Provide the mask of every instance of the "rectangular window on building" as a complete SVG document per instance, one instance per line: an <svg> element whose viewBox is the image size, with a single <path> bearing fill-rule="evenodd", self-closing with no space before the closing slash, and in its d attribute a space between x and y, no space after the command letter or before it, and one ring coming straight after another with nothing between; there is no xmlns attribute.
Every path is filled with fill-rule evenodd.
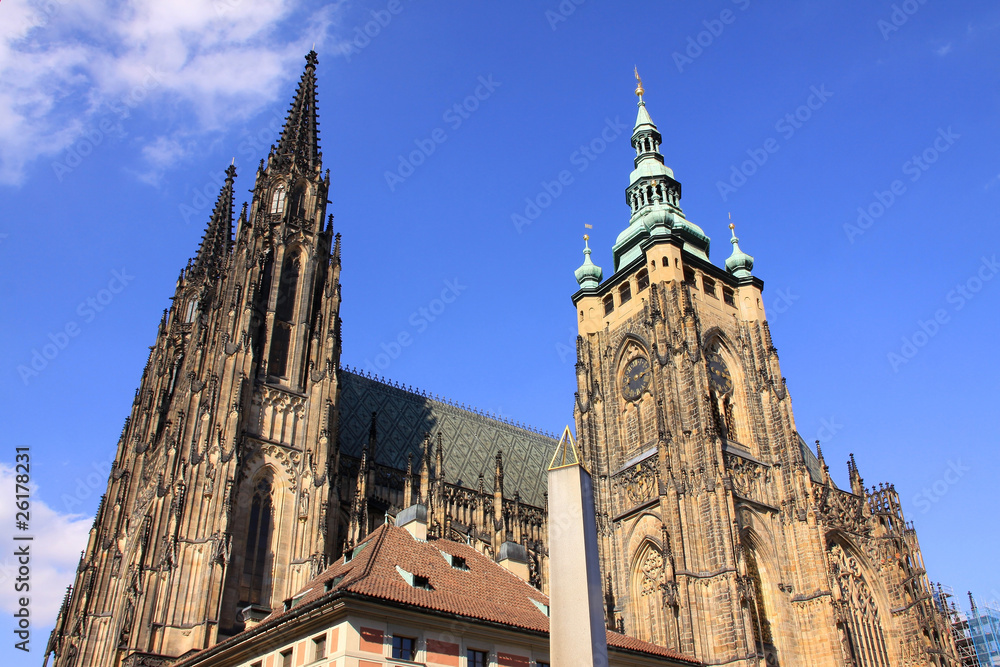
<svg viewBox="0 0 1000 667"><path fill-rule="evenodd" d="M604 298L603 302L604 308L604 312L605 316L609 314L614 311L614 296L609 294Z"/></svg>
<svg viewBox="0 0 1000 667"><path fill-rule="evenodd" d="M280 667L292 667L292 659L293 653L292 649L287 649L289 650L284 651L279 654L279 663Z"/></svg>
<svg viewBox="0 0 1000 667"><path fill-rule="evenodd" d="M416 638L397 636L393 636L392 641L392 658L396 659L411 660L415 660L416 650Z"/></svg>
<svg viewBox="0 0 1000 667"><path fill-rule="evenodd" d="M688 283L693 286L696 286L695 279L695 274L694 270L689 268L685 267L683 271L684 278L684 282Z"/></svg>
<svg viewBox="0 0 1000 667"><path fill-rule="evenodd" d="M471 649L467 650L467 667L488 667L488 652Z"/></svg>
<svg viewBox="0 0 1000 667"><path fill-rule="evenodd" d="M326 657L327 647L327 639L325 634L313 638L313 659L318 660Z"/></svg>
<svg viewBox="0 0 1000 667"><path fill-rule="evenodd" d="M727 305L735 307L735 297L734 292L731 288L724 287L723 292L724 300Z"/></svg>

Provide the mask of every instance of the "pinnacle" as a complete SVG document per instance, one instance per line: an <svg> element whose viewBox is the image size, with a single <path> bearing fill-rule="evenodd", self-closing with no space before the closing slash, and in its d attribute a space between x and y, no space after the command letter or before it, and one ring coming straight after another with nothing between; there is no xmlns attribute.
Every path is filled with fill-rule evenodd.
<svg viewBox="0 0 1000 667"><path fill-rule="evenodd" d="M314 170L320 165L321 155L319 151L315 72L318 61L317 55L313 50L306 57L306 64L274 154L281 163L293 163L305 169Z"/></svg>
<svg viewBox="0 0 1000 667"><path fill-rule="evenodd" d="M226 179L206 228L201 245L192 265L192 269L195 275L206 275L213 277L220 271L231 249L232 237L233 202L233 185L236 175L236 168L231 164L226 171Z"/></svg>

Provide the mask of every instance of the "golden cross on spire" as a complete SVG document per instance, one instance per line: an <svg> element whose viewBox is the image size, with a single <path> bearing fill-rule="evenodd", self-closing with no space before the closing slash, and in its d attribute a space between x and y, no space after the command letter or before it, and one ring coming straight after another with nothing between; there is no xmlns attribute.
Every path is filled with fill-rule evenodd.
<svg viewBox="0 0 1000 667"><path fill-rule="evenodd" d="M635 77L637 81L637 86L635 90L635 93L640 99L641 102L644 94L644 90L641 78L637 71L637 67L634 67L634 71Z"/></svg>

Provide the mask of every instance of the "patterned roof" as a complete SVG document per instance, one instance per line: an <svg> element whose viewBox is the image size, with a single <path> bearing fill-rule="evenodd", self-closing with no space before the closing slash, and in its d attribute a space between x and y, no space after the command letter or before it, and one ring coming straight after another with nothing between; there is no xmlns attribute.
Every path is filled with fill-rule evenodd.
<svg viewBox="0 0 1000 667"><path fill-rule="evenodd" d="M546 469L558 442L554 437L409 389L402 388L343 368L340 373L341 384L339 430L338 440L342 453L359 457L368 437L372 413L377 412L377 428L376 463L406 469L408 454L413 453L415 470L420 465L424 433L441 433L443 437L445 478L447 482L471 488L476 488L479 474L483 473L491 489L497 449L503 451L505 497L511 497L518 491L523 502L542 508L547 485Z"/></svg>
<svg viewBox="0 0 1000 667"><path fill-rule="evenodd" d="M544 633L549 632L549 618L537 604L547 607L550 603L548 597L470 546L443 539L424 542L415 540L405 529L383 524L356 549L354 558L346 563L342 558L305 586L290 610L277 610L264 620L265 625L274 622L323 597L336 597L339 593L348 592L368 597ZM609 647L670 658L680 663L696 665L697 661L660 646L614 632L608 631L607 638ZM400 570L427 578L431 589L411 587ZM444 554L463 557L467 570L455 569Z"/></svg>

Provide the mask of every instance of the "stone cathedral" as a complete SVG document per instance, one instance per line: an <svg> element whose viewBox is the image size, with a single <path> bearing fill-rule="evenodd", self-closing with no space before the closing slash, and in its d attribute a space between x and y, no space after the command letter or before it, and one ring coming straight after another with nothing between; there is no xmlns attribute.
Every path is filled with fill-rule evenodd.
<svg viewBox="0 0 1000 667"><path fill-rule="evenodd" d="M548 593L548 526L563 519L547 505L546 470L557 441L535 430L341 365L341 241L326 212L330 182L319 148L315 52L310 53L278 143L256 170L252 199L234 219L235 168L231 166L197 254L182 271L162 319L120 440L107 488L45 653L57 667L168 665L239 634L287 603L304 585L404 509L418 503L427 507L428 538L462 541ZM948 618L927 577L913 525L906 523L893 486L865 487L852 456L849 491L835 486L817 443L815 454L799 436L760 298L763 286L733 232L732 253L722 269L709 262L709 238L680 209L681 187L660 153L661 136L646 109L640 81L634 167L625 195L632 216L613 247L614 272L605 280L586 246L573 301L578 327L574 420L580 450L593 479L607 627L713 665L803 665L865 667L958 665Z"/></svg>

